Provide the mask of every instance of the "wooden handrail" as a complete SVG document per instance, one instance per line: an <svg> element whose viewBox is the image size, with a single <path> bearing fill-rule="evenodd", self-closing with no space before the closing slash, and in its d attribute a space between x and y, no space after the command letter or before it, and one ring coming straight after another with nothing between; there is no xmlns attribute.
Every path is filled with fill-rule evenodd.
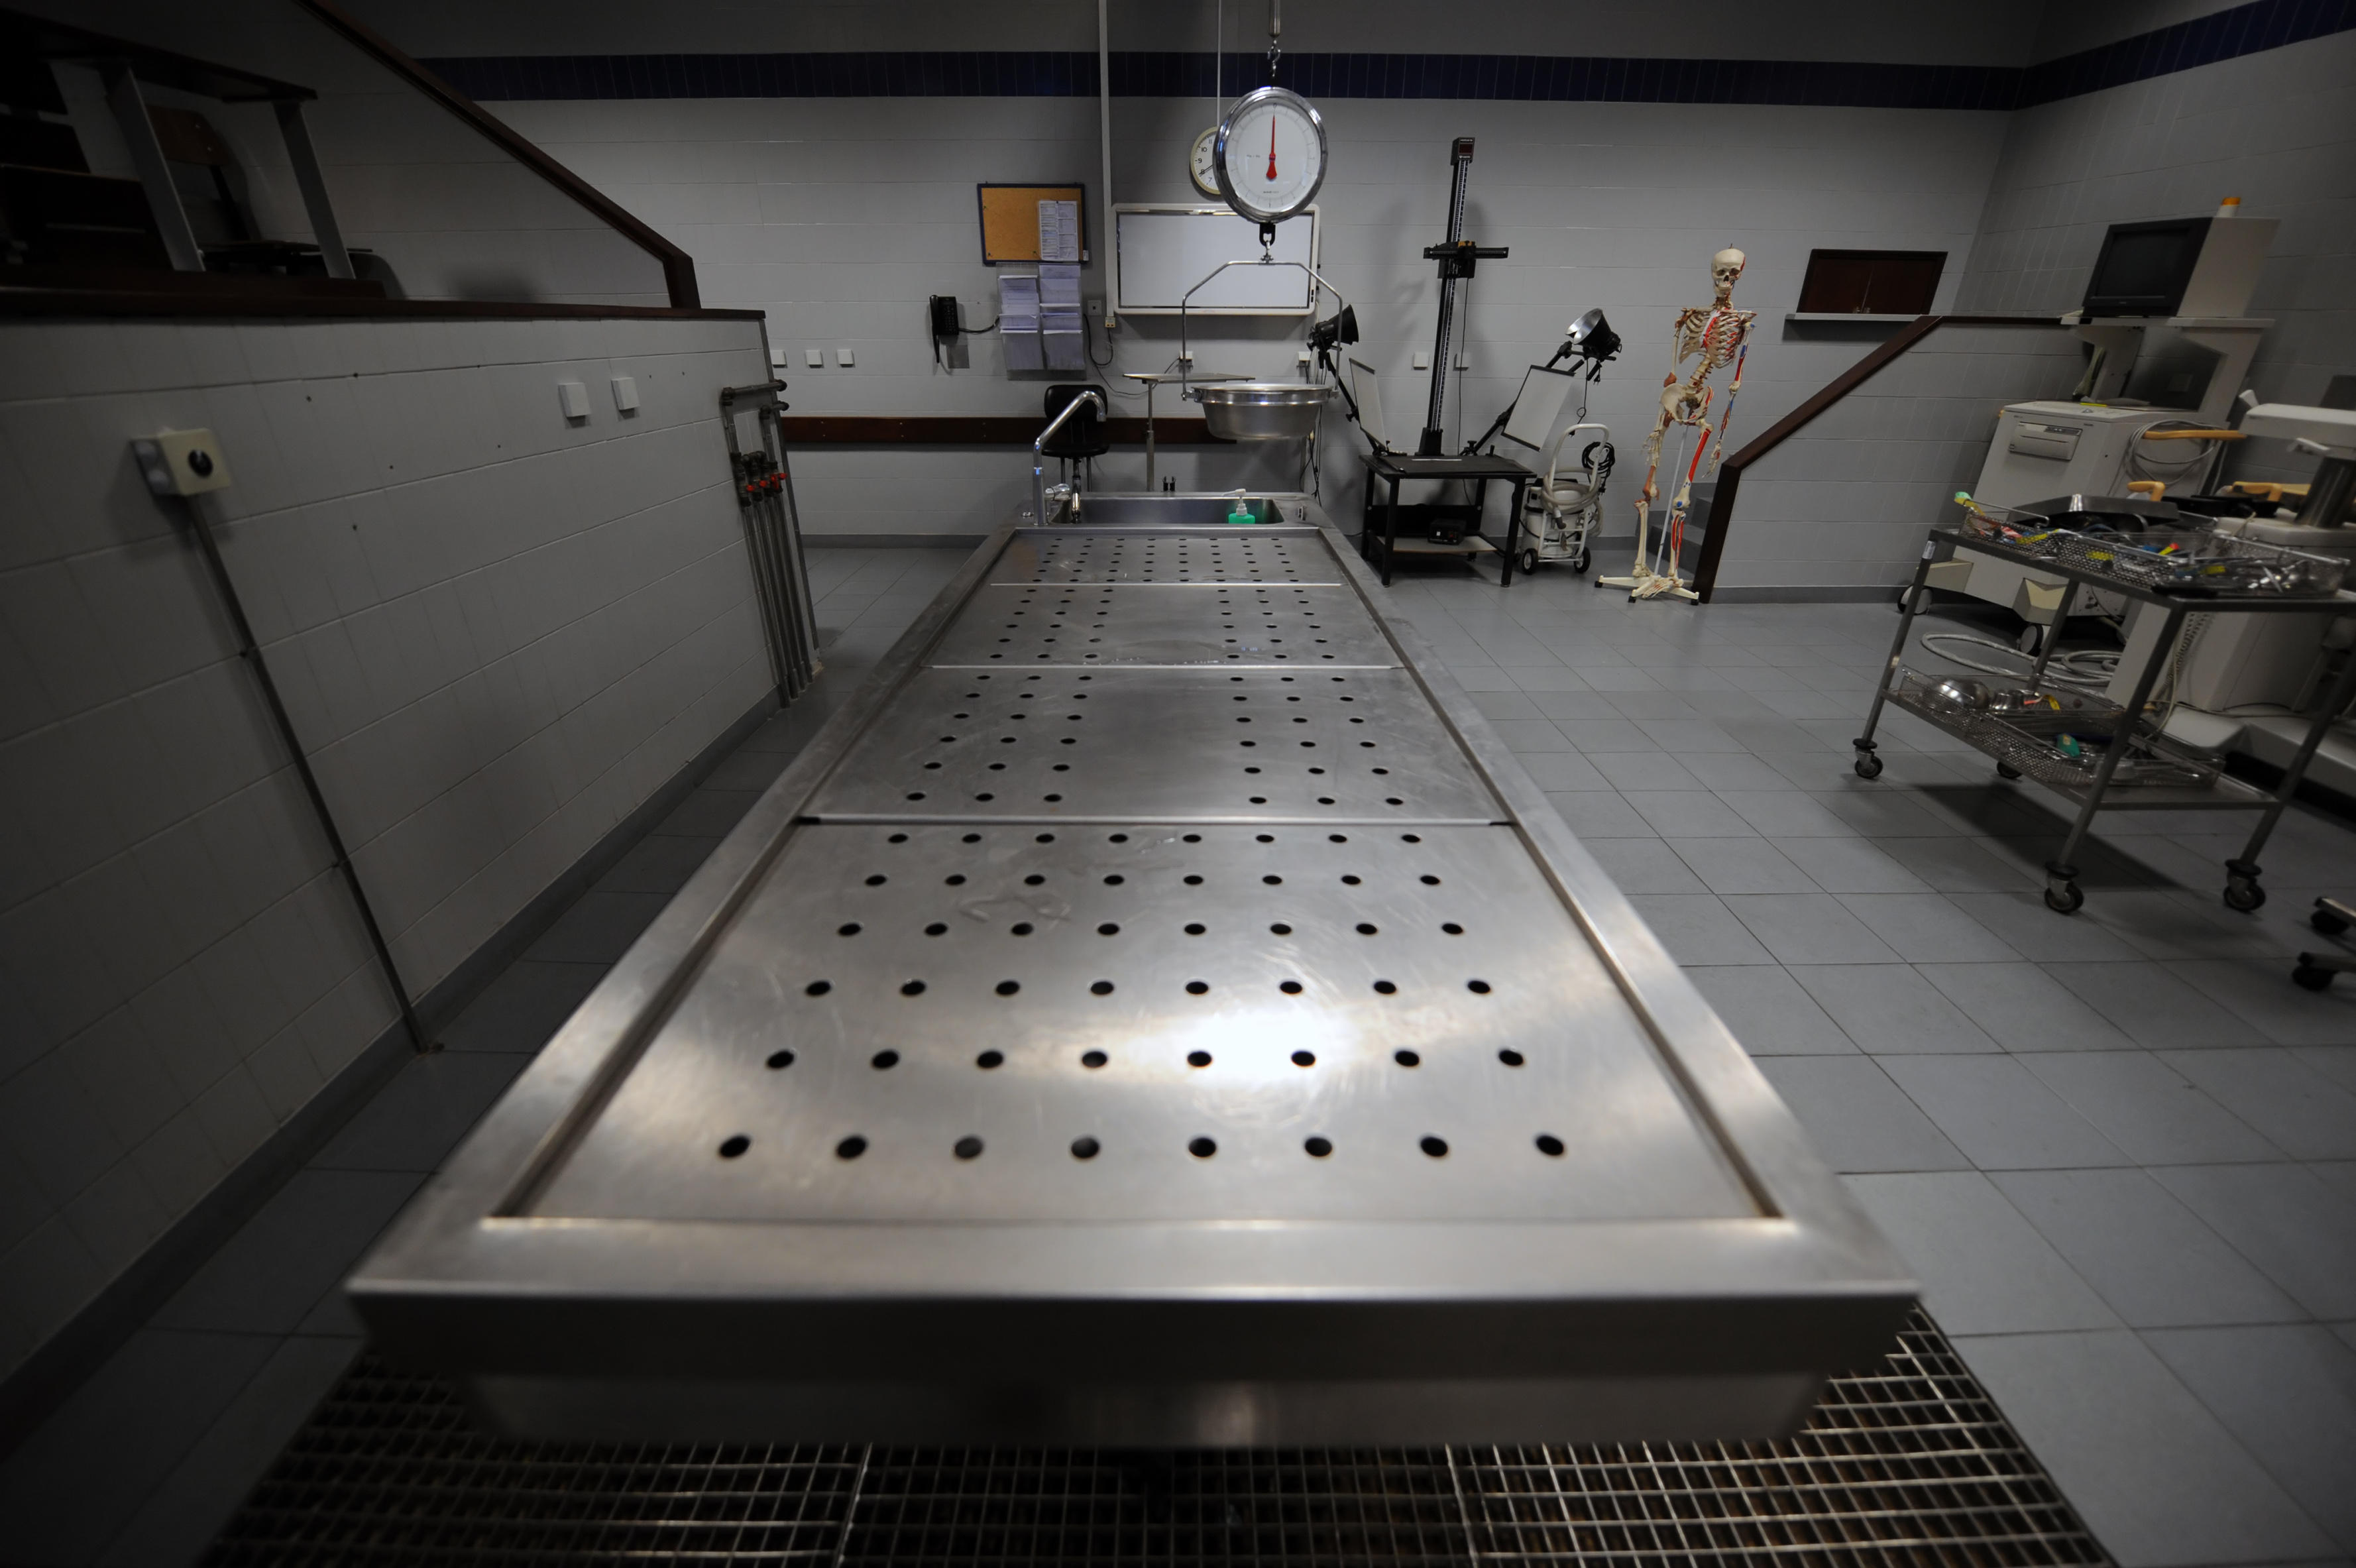
<svg viewBox="0 0 2356 1568"><path fill-rule="evenodd" d="M296 0L301 6L545 180L653 256L661 266L672 309L695 309L701 306L693 261L685 252L543 151L330 0Z"/></svg>
<svg viewBox="0 0 2356 1568"><path fill-rule="evenodd" d="M1696 571L1695 589L1701 602L1711 598L1735 499L1744 471L1941 326L2062 328L2067 324L2052 317L1923 315L1915 318L1722 464L1710 506L1708 523Z"/></svg>

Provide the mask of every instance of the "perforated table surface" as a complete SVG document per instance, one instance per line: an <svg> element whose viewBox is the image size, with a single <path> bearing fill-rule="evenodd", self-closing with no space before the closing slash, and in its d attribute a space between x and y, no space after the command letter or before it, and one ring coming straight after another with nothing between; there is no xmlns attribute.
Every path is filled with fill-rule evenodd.
<svg viewBox="0 0 2356 1568"><path fill-rule="evenodd" d="M548 1436L1197 1444L1761 1436L1798 1421L1827 1372L1876 1353L1912 1298L1902 1273L1739 1048L1440 670L1374 607L1364 567L1317 527L1001 530L628 953L352 1279L351 1297L391 1353L466 1377L478 1405L514 1432Z"/></svg>

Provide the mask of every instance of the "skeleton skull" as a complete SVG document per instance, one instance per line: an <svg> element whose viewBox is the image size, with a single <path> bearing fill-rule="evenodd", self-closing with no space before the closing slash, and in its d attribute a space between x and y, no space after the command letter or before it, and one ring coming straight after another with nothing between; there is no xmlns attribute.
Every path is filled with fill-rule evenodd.
<svg viewBox="0 0 2356 1568"><path fill-rule="evenodd" d="M1712 259L1711 269L1718 303L1723 305L1730 298L1731 289L1748 263L1746 254L1738 249L1729 248L1716 253Z"/></svg>

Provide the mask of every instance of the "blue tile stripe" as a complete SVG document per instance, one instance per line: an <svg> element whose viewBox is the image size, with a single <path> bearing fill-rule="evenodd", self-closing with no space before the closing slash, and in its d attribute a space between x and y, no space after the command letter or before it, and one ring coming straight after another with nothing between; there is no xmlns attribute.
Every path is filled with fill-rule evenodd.
<svg viewBox="0 0 2356 1568"><path fill-rule="evenodd" d="M1279 79L1312 98L1546 102L1609 102L2015 110L2356 28L2356 0L2254 0L2240 6L2027 68L1797 61L1496 55L1294 53L1284 56ZM423 62L460 91L479 101L562 99L1093 96L1098 89L1094 51L865 52L446 57ZM1121 97L1209 97L1215 81L1211 53L1116 51L1110 55L1111 92ZM1231 88L1262 80L1263 55L1228 54L1222 74Z"/></svg>

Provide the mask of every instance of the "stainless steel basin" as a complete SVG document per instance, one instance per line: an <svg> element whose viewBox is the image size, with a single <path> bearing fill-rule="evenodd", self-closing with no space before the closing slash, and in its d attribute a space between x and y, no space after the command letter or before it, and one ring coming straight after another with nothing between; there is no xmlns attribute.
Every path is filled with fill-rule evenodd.
<svg viewBox="0 0 2356 1568"><path fill-rule="evenodd" d="M1299 382L1235 382L1197 386L1190 395L1202 405L1210 435L1229 441L1301 440L1314 433L1328 391L1323 386Z"/></svg>
<svg viewBox="0 0 2356 1568"><path fill-rule="evenodd" d="M1299 523L1306 521L1307 498L1293 496L1250 496L1239 499L1233 491L1222 493L1179 493L1159 492L1122 493L1087 492L1079 498L1078 522L1090 526L1226 525L1230 512L1239 510L1249 511L1259 523Z"/></svg>

